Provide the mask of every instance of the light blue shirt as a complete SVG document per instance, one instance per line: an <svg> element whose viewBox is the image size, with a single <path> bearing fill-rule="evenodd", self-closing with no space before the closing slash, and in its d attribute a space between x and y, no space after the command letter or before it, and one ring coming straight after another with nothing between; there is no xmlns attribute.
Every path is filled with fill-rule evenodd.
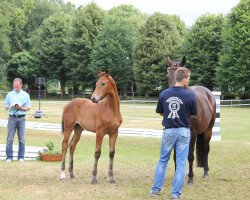
<svg viewBox="0 0 250 200"><path fill-rule="evenodd" d="M5 108L11 104L19 104L17 105L31 108L31 106L30 97L28 93L22 90L21 90L18 92L17 92L14 90L8 93L4 102L4 108ZM21 110L17 110L15 107L11 107L11 109L9 111L9 115L25 115L26 111Z"/></svg>

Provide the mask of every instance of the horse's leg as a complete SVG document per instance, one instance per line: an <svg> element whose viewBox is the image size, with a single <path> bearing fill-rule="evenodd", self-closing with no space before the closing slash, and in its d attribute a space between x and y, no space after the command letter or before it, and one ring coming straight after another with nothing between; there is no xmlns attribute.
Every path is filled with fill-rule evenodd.
<svg viewBox="0 0 250 200"><path fill-rule="evenodd" d="M81 133L83 130L83 128L77 124L76 126L75 124L74 131L74 135L71 140L70 145L70 149L69 164L69 168L70 178L73 179L75 178L75 176L73 172L73 159L74 153L76 146L76 145L80 139L81 135Z"/></svg>
<svg viewBox="0 0 250 200"><path fill-rule="evenodd" d="M64 138L62 144L62 157L61 170L60 179L63 180L65 179L65 163L66 155L68 147L68 144L69 138L71 134L72 130L68 129L69 130L64 130L63 135L64 133Z"/></svg>
<svg viewBox="0 0 250 200"><path fill-rule="evenodd" d="M109 136L109 160L110 158L109 162L109 166L108 173L110 179L110 183L115 183L115 181L113 175L113 161L115 153L115 146L118 133L118 129L114 134L110 135Z"/></svg>
<svg viewBox="0 0 250 200"><path fill-rule="evenodd" d="M191 133L191 136L189 148L189 152L188 156L189 166L188 181L187 180L188 185L193 185L193 175L194 177L193 169L194 153L194 149L196 138L196 136L193 136Z"/></svg>
<svg viewBox="0 0 250 200"><path fill-rule="evenodd" d="M205 136L204 134L205 138L204 145L204 173L203 178L207 178L209 176L208 173L209 169L208 164L208 156L210 149L210 145L209 143L211 139L212 133L212 127L208 127L204 132Z"/></svg>
<svg viewBox="0 0 250 200"><path fill-rule="evenodd" d="M97 171L97 167L98 161L100 157L101 153L101 148L104 135L103 132L105 131L97 131L96 134L96 144L95 153L94 158L95 156L95 161L92 173L92 184L97 184L97 178L96 180Z"/></svg>

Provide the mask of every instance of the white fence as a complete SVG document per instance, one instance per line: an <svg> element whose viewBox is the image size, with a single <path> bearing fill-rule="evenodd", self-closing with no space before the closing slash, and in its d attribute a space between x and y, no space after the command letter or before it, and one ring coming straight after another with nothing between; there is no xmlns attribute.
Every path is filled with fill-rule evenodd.
<svg viewBox="0 0 250 200"><path fill-rule="evenodd" d="M228 107L243 106L250 106L250 99L236 100L238 99L231 99L229 100L220 100L221 103L220 103L222 107Z"/></svg>

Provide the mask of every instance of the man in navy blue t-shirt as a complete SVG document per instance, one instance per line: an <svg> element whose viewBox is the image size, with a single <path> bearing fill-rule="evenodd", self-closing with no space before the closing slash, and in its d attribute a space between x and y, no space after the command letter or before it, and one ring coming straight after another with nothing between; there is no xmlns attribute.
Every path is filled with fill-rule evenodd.
<svg viewBox="0 0 250 200"><path fill-rule="evenodd" d="M196 100L195 95L188 87L191 72L186 68L180 67L175 71L175 76L176 84L172 87L161 92L157 105L156 112L162 115L163 117L162 125L165 127L163 132L161 148L160 157L156 168L154 180L154 184L150 193L151 196L157 196L160 192L164 183L165 175L167 166L170 156L172 149L176 148L176 169L173 182L172 183L172 199L176 199L180 198L182 188L184 184L185 178L186 161L188 155L190 139L190 123L189 121L190 115L197 115Z"/></svg>

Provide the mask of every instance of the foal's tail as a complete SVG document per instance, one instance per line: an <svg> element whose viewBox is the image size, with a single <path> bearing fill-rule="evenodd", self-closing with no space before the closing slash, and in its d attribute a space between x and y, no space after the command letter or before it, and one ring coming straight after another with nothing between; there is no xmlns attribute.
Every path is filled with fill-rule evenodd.
<svg viewBox="0 0 250 200"><path fill-rule="evenodd" d="M204 133L197 135L196 146L196 157L197 167L204 167L204 144L205 140Z"/></svg>
<svg viewBox="0 0 250 200"><path fill-rule="evenodd" d="M64 120L62 116L62 121L61 125L62 131L61 133L63 136L64 132Z"/></svg>

